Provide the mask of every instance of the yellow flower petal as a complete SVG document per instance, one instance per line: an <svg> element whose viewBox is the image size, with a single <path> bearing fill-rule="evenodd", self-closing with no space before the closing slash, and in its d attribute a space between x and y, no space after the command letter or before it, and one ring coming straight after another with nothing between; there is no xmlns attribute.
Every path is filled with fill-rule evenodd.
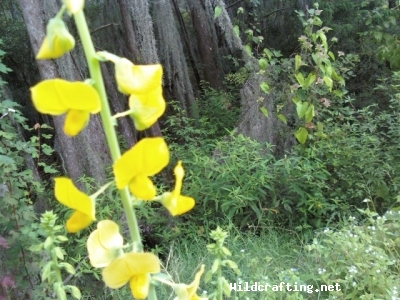
<svg viewBox="0 0 400 300"><path fill-rule="evenodd" d="M92 266L98 268L102 268L108 266L111 262L117 258L119 251L123 245L123 238L119 232L119 226L114 222L110 220L102 220L97 225L97 229L90 234L87 243L87 247L90 261Z"/></svg>
<svg viewBox="0 0 400 300"><path fill-rule="evenodd" d="M152 176L160 172L169 162L169 152L168 147L163 138L158 137L156 138L146 138L141 140L132 148L123 154L116 162L113 167L114 172L118 189L123 189L137 176Z"/></svg>
<svg viewBox="0 0 400 300"><path fill-rule="evenodd" d="M101 104L99 96L96 90L91 86L83 82L71 82L60 79L51 79L49 80L45 80L31 88L32 99L36 109L42 113L55 115L59 115L64 113L71 109L85 111L92 113L98 113L101 109Z"/></svg>
<svg viewBox="0 0 400 300"><path fill-rule="evenodd" d="M65 24L62 20L56 18L52 18L49 22L47 26L47 33L45 38L40 48L36 58L39 59L54 59L60 57L73 49L75 45L75 41L73 37L69 32Z"/></svg>
<svg viewBox="0 0 400 300"><path fill-rule="evenodd" d="M67 8L70 12L70 13L74 14L82 10L84 6L84 0L64 0L64 2L67 7Z"/></svg>
<svg viewBox="0 0 400 300"><path fill-rule="evenodd" d="M30 88L32 100L35 107L40 113L55 115L60 115L66 113L69 109L67 105L62 101L61 97L54 96L57 94L56 86L56 82L53 80L45 80Z"/></svg>
<svg viewBox="0 0 400 300"><path fill-rule="evenodd" d="M115 64L115 73L116 79L118 86L119 92L126 94L146 94L162 86L162 67L160 64L150 65L135 65L131 62L125 58L120 58Z"/></svg>
<svg viewBox="0 0 400 300"><path fill-rule="evenodd" d="M177 165L174 169L175 179L175 188L173 192L169 193L170 192L164 193L161 203L168 209L172 216L177 216L185 213L189 211L193 208L195 204L195 200L193 198L181 195L182 183L185 172L182 166L182 162L179 160Z"/></svg>
<svg viewBox="0 0 400 300"><path fill-rule="evenodd" d="M68 111L65 121L64 128L65 135L66 134L70 136L75 136L81 132L86 126L90 118L90 113L85 111L73 110Z"/></svg>
<svg viewBox="0 0 400 300"><path fill-rule="evenodd" d="M129 107L136 110L131 115L134 122L136 130L144 130L152 126L165 111L166 104L162 94L162 90L161 85L160 87L146 94L132 94L129 99Z"/></svg>
<svg viewBox="0 0 400 300"><path fill-rule="evenodd" d="M136 197L143 200L152 200L156 195L157 194L156 189L152 181L146 176L136 176L131 180L129 184L129 188L132 194Z"/></svg>
<svg viewBox="0 0 400 300"><path fill-rule="evenodd" d="M123 286L135 276L140 275L151 273L160 273L160 263L158 259L154 254L150 253L127 253L113 261L110 265L105 268L102 273L103 280L108 287L115 289L119 288Z"/></svg>
<svg viewBox="0 0 400 300"><path fill-rule="evenodd" d="M164 193L164 196L161 202L168 210L172 216L176 216L181 215L191 210L195 205L195 201L193 198L185 196L179 195L174 197L174 193Z"/></svg>
<svg viewBox="0 0 400 300"><path fill-rule="evenodd" d="M188 286L187 290L189 294L189 299L192 300L200 298L196 295L198 287L199 287L200 283L200 279L204 271L205 266L203 265L202 264L200 270L196 273L194 281Z"/></svg>
<svg viewBox="0 0 400 300"><path fill-rule="evenodd" d="M135 299L146 299L149 291L150 283L151 278L149 274L141 274L143 275L138 275L133 277L130 281L130 287L132 294Z"/></svg>
<svg viewBox="0 0 400 300"><path fill-rule="evenodd" d="M71 179L63 177L58 177L60 178L55 178L55 196L58 201L64 205L76 211L67 222L67 229L71 232L75 232L80 230L90 225L91 222L95 220L95 205L93 200L88 196L76 188ZM78 212L82 214L76 213Z"/></svg>
<svg viewBox="0 0 400 300"><path fill-rule="evenodd" d="M93 219L88 215L84 213L79 211L75 211L68 220L66 224L66 227L69 233L75 233L89 226L93 221Z"/></svg>

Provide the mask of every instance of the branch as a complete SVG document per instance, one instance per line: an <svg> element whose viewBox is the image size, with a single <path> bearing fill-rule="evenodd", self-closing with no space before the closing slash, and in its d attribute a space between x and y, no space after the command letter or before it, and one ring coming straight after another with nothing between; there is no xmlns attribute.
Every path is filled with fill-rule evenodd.
<svg viewBox="0 0 400 300"><path fill-rule="evenodd" d="M262 18L266 18L275 13L279 12L279 11L287 9L288 8L282 8L278 9L262 17Z"/></svg>
<svg viewBox="0 0 400 300"><path fill-rule="evenodd" d="M239 0L225 7L225 9L228 9L245 0Z"/></svg>
<svg viewBox="0 0 400 300"><path fill-rule="evenodd" d="M90 32L92 34L107 27L112 26L120 26L120 24L113 23L109 23L109 24L104 25L97 28Z"/></svg>

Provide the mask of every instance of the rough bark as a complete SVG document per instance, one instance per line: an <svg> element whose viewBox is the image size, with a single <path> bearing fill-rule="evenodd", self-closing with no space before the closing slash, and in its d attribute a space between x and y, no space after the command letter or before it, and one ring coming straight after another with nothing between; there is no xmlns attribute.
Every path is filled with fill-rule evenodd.
<svg viewBox="0 0 400 300"><path fill-rule="evenodd" d="M290 128L275 116L275 114L278 96L272 91L267 95L260 89L260 85L265 79L261 74L253 73L240 92L242 111L240 118L237 125L237 133L242 134L263 143L268 143L276 146L273 153L278 157L282 156L287 151L289 151L296 142ZM290 119L290 114L294 111L289 105L283 113ZM269 117L266 117L260 110L261 107L265 107L269 112Z"/></svg>
<svg viewBox="0 0 400 300"><path fill-rule="evenodd" d="M209 22L204 5L198 0L188 0L189 7L195 32L199 56L201 63L201 72L205 81L209 82L211 87L217 89L221 89L223 85L223 74L218 57L218 50L217 37L214 24Z"/></svg>
<svg viewBox="0 0 400 300"><path fill-rule="evenodd" d="M63 131L64 121L64 116L53 118L55 130L55 150L59 152L66 172L74 180L85 174L95 178L100 183L106 179L105 166L111 163L99 115L91 116L89 124L82 132L79 136L72 138L65 135ZM45 36L45 27L47 22L50 17L54 16L59 8L59 4L52 1L41 2L32 0L19 0L20 5L28 32L33 51L37 52ZM67 54L63 58L56 61L46 60L37 61L38 68L42 79L56 78L61 77L70 80L83 80L80 70L75 67L75 64L71 57L72 54ZM76 60L81 63L79 59Z"/></svg>
<svg viewBox="0 0 400 300"><path fill-rule="evenodd" d="M127 3L127 0L118 0L118 4L119 4L122 22L123 26L124 38L128 48L130 55L127 57L130 59L135 63L139 63L141 62L140 53L137 44L134 30L132 22L131 17L130 9Z"/></svg>

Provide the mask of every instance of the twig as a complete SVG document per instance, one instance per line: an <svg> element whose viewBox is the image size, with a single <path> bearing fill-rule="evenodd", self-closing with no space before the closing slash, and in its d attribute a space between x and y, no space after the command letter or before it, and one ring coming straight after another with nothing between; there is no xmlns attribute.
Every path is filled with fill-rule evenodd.
<svg viewBox="0 0 400 300"><path fill-rule="evenodd" d="M67 276L63 282L64 286L65 285L74 277L74 274L69 274L71 275ZM77 266L75 269L75 274L77 271L80 267L88 258L88 256L86 256Z"/></svg>
<svg viewBox="0 0 400 300"><path fill-rule="evenodd" d="M114 23L111 23L104 25L97 28L90 32L92 34L107 27L112 26L120 26L120 24Z"/></svg>
<svg viewBox="0 0 400 300"><path fill-rule="evenodd" d="M226 7L225 9L228 9L245 0L239 0L227 6Z"/></svg>

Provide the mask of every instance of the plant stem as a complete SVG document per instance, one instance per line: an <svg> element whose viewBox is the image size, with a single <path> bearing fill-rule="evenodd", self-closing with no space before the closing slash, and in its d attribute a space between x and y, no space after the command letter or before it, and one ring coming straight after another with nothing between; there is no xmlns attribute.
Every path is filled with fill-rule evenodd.
<svg viewBox="0 0 400 300"><path fill-rule="evenodd" d="M100 113L106 137L112 160L114 162L121 157L121 154L113 122L102 75L100 65L100 63L96 57L96 53L93 44L83 10L73 15L82 43L88 65L91 77L94 81L94 87L100 96L102 108ZM130 233L133 244L133 249L137 251L142 251L143 249L139 228L135 212L132 203L132 199L128 189L126 188L120 191L119 190Z"/></svg>

